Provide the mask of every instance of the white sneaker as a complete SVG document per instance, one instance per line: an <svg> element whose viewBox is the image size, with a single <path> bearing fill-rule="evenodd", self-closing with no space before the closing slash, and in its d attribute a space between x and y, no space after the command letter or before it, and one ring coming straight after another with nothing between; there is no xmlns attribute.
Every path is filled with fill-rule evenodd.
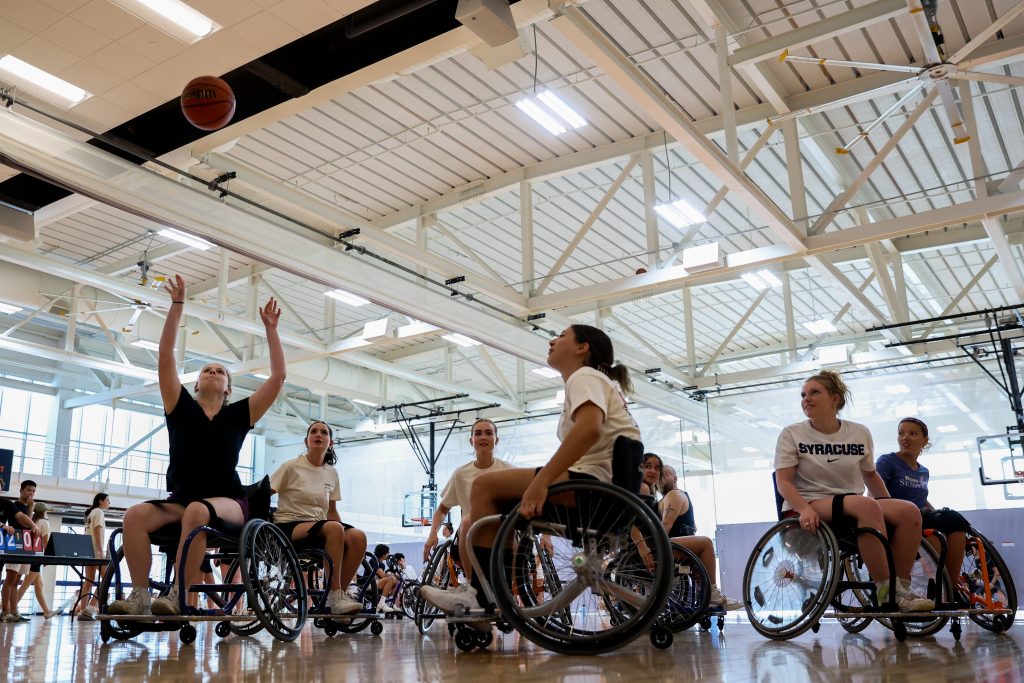
<svg viewBox="0 0 1024 683"><path fill-rule="evenodd" d="M448 613L454 613L459 606L468 609L479 608L476 589L466 582L455 588L446 590L430 586L423 586L420 590L420 596L425 600L436 607Z"/></svg>
<svg viewBox="0 0 1024 683"><path fill-rule="evenodd" d="M349 596L346 591L342 589L330 591L327 601L327 606L329 611L332 615L357 613L362 611L362 603Z"/></svg>
<svg viewBox="0 0 1024 683"><path fill-rule="evenodd" d="M84 607L79 613L77 617L78 621L95 621L96 615L96 610L91 607Z"/></svg>
<svg viewBox="0 0 1024 683"><path fill-rule="evenodd" d="M127 599L119 600L112 602L108 608L108 613L112 615L147 615L151 613L151 593L147 587L134 587Z"/></svg>
<svg viewBox="0 0 1024 683"><path fill-rule="evenodd" d="M923 612L933 610L935 606L934 601L921 596L909 588L909 581L898 579L896 589L896 604L899 611L904 612ZM881 607L888 601L889 583L887 579L886 581L876 582L878 603Z"/></svg>
<svg viewBox="0 0 1024 683"><path fill-rule="evenodd" d="M713 608L717 607L727 611L734 611L742 608L743 604L736 600L730 598L721 592L717 585L712 585L709 602L709 606Z"/></svg>
<svg viewBox="0 0 1024 683"><path fill-rule="evenodd" d="M386 599L382 597L379 601L377 607L377 611L381 613L388 614L394 613L400 611L387 604Z"/></svg>
<svg viewBox="0 0 1024 683"><path fill-rule="evenodd" d="M180 614L178 591L177 585L175 585L166 597L161 597L152 601L151 609L151 613L155 615L172 616Z"/></svg>

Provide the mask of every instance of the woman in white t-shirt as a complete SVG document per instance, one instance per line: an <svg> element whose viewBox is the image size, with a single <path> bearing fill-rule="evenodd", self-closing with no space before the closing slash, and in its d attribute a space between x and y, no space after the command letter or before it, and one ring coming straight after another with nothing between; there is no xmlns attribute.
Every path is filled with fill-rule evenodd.
<svg viewBox="0 0 1024 683"><path fill-rule="evenodd" d="M85 516L85 531L92 541L94 557L99 558L104 558L106 554L106 528L104 512L110 507L111 502L107 493L97 493ZM79 620L90 621L95 619L97 609L91 605L95 602L95 597L91 595L85 601L77 615ZM85 576L83 590L94 591L97 572L97 566L86 566L84 572Z"/></svg>
<svg viewBox="0 0 1024 683"><path fill-rule="evenodd" d="M624 392L632 389L627 367L614 363L614 352L611 341L603 331L591 326L576 324L567 328L556 338L549 342L548 365L560 373L565 383L565 400L557 431L561 444L547 464L538 468L516 468L484 473L474 480L470 494L472 514L477 519L498 513L503 503L520 501L519 514L530 519L541 512L551 484L571 479L587 479L608 482L612 480L612 455L614 442L619 435L639 440L641 432L629 412ZM431 587L421 587L421 596L441 609L452 613L459 605L467 607L485 606L479 578L473 575L471 563L463 562L469 582L447 591ZM487 570L497 525L489 525L475 533L473 550L481 566Z"/></svg>
<svg viewBox="0 0 1024 683"><path fill-rule="evenodd" d="M37 604L40 608L45 619L49 619L58 612L50 610L43 591L43 585L40 573L41 569L41 564L24 564L20 573L25 574L25 577L18 592L15 605L20 602L30 587L34 587ZM36 536L39 540L42 548L46 549L51 531L46 515L49 509L45 503L37 501L34 505L32 519L35 523L38 531Z"/></svg>
<svg viewBox="0 0 1024 683"><path fill-rule="evenodd" d="M896 602L901 611L928 611L934 609L934 602L913 592L910 587L910 575L921 539L921 514L912 503L890 498L885 484L875 469L872 438L867 428L861 424L839 419L838 414L847 403L850 393L842 378L835 372L824 370L806 380L801 391L802 409L808 420L785 427L777 442L775 461L778 491L784 499L783 511L790 516L799 516L802 528L814 535L821 521L832 521L834 510L854 519L857 527L870 527L887 537L886 524L894 529L889 539L896 573ZM877 600L880 605L888 601L890 575L884 549L875 537L859 533L858 542L860 553L877 587ZM865 485L871 497L863 496Z"/></svg>
<svg viewBox="0 0 1024 683"><path fill-rule="evenodd" d="M362 605L347 594L346 590L363 558L367 542L364 532L342 522L336 506L340 498L340 480L334 465L338 460L333 447L331 427L324 422L316 421L309 426L305 439L306 453L284 463L271 475L271 486L278 496L278 505L273 521L295 543L311 538L321 539L335 566L327 604L331 614L349 614L361 611Z"/></svg>

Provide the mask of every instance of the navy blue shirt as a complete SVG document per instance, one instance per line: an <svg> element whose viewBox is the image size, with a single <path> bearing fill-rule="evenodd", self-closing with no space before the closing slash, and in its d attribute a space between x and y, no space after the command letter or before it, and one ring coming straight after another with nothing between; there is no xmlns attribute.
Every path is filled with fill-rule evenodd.
<svg viewBox="0 0 1024 683"><path fill-rule="evenodd" d="M876 462L876 470L885 483L890 495L894 498L910 501L920 508L927 507L929 472L927 468L919 463L916 470L912 468L894 452L880 456Z"/></svg>

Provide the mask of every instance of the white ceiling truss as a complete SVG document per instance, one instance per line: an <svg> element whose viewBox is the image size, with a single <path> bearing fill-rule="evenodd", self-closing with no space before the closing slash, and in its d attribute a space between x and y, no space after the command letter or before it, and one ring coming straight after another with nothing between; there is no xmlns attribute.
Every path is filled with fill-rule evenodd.
<svg viewBox="0 0 1024 683"><path fill-rule="evenodd" d="M380 404L468 393L464 406L495 404L512 416L542 408L561 383L530 371L544 365L548 335L573 321L604 326L623 360L639 373L637 401L660 412L698 420L703 412L683 392L809 371L821 346L849 345L852 362L885 364L910 355L940 358L956 350L947 340L886 349L885 343L941 333L941 324L868 332L866 328L1024 302L1024 189L1024 1L939 0L937 18L946 39L940 53L918 0L817 0L792 3L763 0L598 0L560 4L525 0L512 7L535 53L489 71L468 49L476 39L463 28L225 129L163 158L199 180L124 162L15 107L0 112L0 153L11 162L80 192L37 212L34 244L0 243L7 301L27 310L0 318L0 379L12 385L35 379L68 389L67 406L153 398L154 358L129 342L157 338L166 296L140 281L140 260L151 276L181 273L190 282L187 330L182 332L181 359L221 358L242 375L265 369L256 307L269 295L280 299L291 375L279 412L294 424L318 414L350 426L374 412L351 399ZM590 124L554 137L523 116L513 104L533 92L535 82L572 102ZM725 259L721 267L690 273L681 265L684 249L717 240ZM708 220L677 229L657 216L654 204L684 198ZM158 235L169 224L219 246L200 252ZM367 343L361 337L364 323L390 315L399 335ZM222 186L278 215L209 190L204 184L229 171L236 176ZM783 286L757 291L740 277L763 269L777 275ZM335 287L366 297L372 304L356 309L322 296ZM481 343L464 349L440 338L451 331ZM803 324L828 319L838 331L816 335Z"/></svg>

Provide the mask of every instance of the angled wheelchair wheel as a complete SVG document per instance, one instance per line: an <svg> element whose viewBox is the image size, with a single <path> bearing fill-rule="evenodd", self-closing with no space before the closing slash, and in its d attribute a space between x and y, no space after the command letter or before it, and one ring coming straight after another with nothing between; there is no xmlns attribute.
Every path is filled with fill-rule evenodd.
<svg viewBox="0 0 1024 683"><path fill-rule="evenodd" d="M242 576L250 606L265 629L279 640L294 641L300 633L307 616L307 596L300 564L291 543L275 525L257 519L248 521L242 531L240 550Z"/></svg>
<svg viewBox="0 0 1024 683"><path fill-rule="evenodd" d="M417 615L417 610L416 605L418 598L420 585L418 581L406 581L401 592L401 601L402 611L405 616L410 619L415 620Z"/></svg>
<svg viewBox="0 0 1024 683"><path fill-rule="evenodd" d="M709 606L711 582L706 569L694 553L677 544L672 544L673 564L672 586L664 609L658 620L659 624L673 633L683 631L695 625L707 611Z"/></svg>
<svg viewBox="0 0 1024 683"><path fill-rule="evenodd" d="M745 606L751 625L765 637L780 640L796 637L817 623L832 599L839 577L839 549L835 536L826 525L820 525L817 534L811 534L801 529L797 518L790 518L777 523L757 543L746 565L743 582Z"/></svg>
<svg viewBox="0 0 1024 683"><path fill-rule="evenodd" d="M235 612L242 614L253 614L252 621L237 621L225 622L230 633L242 636L254 635L263 629L263 624L255 615L249 606L248 593L241 598L236 606ZM224 583L229 584L236 584L242 582L240 560L236 557L231 561ZM225 592L223 597L226 601L230 599L230 594Z"/></svg>
<svg viewBox="0 0 1024 683"><path fill-rule="evenodd" d="M993 600L1014 611L1007 615L971 614L970 619L987 630L998 633L1008 629L1013 625L1017 604L1017 596L1011 573L995 547L984 535L972 528L968 535L968 543L960 578L962 583L968 587L971 595L965 596L972 601L971 607L983 607L976 600L984 600L985 592L980 554L976 548L980 544L984 553L990 585L990 593Z"/></svg>
<svg viewBox="0 0 1024 683"><path fill-rule="evenodd" d="M131 591L132 586L121 570L120 565L123 559L123 548L118 547L107 565L100 582L97 597L100 614L107 614L109 605L116 600L126 599ZM105 642L110 638L117 640L129 640L142 632L130 622L123 622L104 620L100 623L101 637Z"/></svg>
<svg viewBox="0 0 1024 683"><path fill-rule="evenodd" d="M422 575L421 580L421 585L432 585L445 591L451 584L447 561L450 545L449 541L435 549ZM444 613L422 598L417 591L414 620L420 633L425 634L432 626L436 618Z"/></svg>
<svg viewBox="0 0 1024 683"><path fill-rule="evenodd" d="M524 636L545 649L565 654L597 654L621 647L651 627L663 609L670 588L672 563L669 542L660 521L637 497L613 485L587 481L570 481L551 485L542 514L528 521L512 510L499 529L491 559L491 580L496 600L503 616ZM534 593L529 573L521 570L529 564L527 553L535 553L543 534L550 540L550 565L555 575L544 580L547 586L558 576L559 592ZM513 582L523 605L513 598ZM571 614L571 628L565 623L564 613Z"/></svg>

